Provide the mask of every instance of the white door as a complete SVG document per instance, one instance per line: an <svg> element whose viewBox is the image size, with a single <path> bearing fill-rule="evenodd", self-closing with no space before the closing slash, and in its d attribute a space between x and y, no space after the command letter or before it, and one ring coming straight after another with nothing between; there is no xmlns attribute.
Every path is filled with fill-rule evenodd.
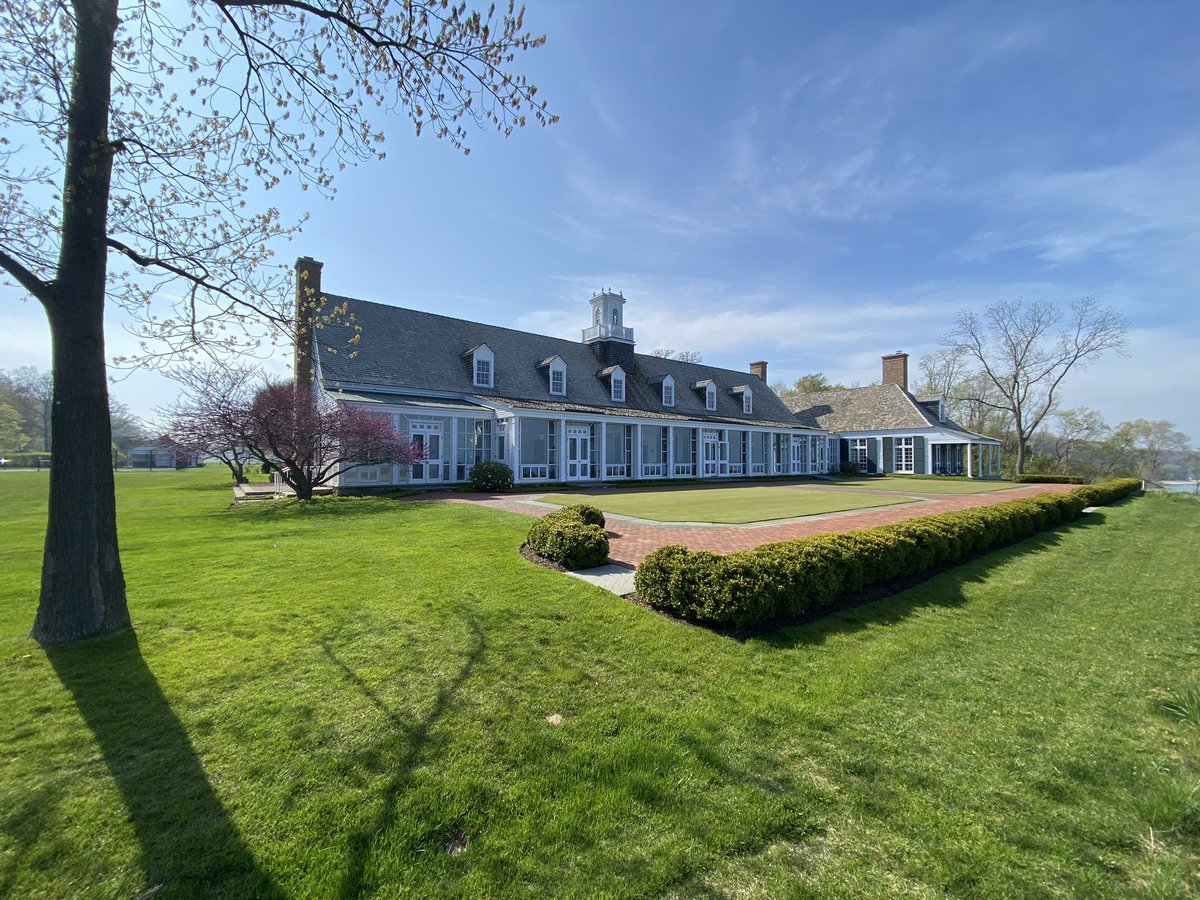
<svg viewBox="0 0 1200 900"><path fill-rule="evenodd" d="M793 436L791 440L791 448L792 452L791 469L792 474L799 474L805 471L805 465L806 457L809 441L808 437L802 438Z"/></svg>
<svg viewBox="0 0 1200 900"><path fill-rule="evenodd" d="M566 431L567 437L566 470L566 480L587 480L590 476L590 429L578 427L568 427Z"/></svg>
<svg viewBox="0 0 1200 900"><path fill-rule="evenodd" d="M703 436L703 466L702 473L704 477L715 477L720 473L721 449L718 431L704 431Z"/></svg>
<svg viewBox="0 0 1200 900"><path fill-rule="evenodd" d="M442 433L440 423L413 423L409 431L414 443L423 454L423 460L414 463L410 480L414 483L434 483L442 480Z"/></svg>

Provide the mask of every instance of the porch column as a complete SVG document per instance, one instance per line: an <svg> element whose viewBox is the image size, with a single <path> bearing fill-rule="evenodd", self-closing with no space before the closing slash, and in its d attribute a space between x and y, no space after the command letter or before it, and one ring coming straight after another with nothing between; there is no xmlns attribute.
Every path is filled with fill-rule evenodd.
<svg viewBox="0 0 1200 900"><path fill-rule="evenodd" d="M558 421L559 427L559 433L555 453L556 480L563 481L567 481L567 467L566 454L567 450L566 419L563 418Z"/></svg>
<svg viewBox="0 0 1200 900"><path fill-rule="evenodd" d="M877 446L877 463L878 471L881 475L886 472L884 460L883 438L881 437L876 438Z"/></svg>
<svg viewBox="0 0 1200 900"><path fill-rule="evenodd" d="M639 423L633 426L634 430L633 435L634 443L631 455L632 472L630 473L632 478L642 478L642 425Z"/></svg>
<svg viewBox="0 0 1200 900"><path fill-rule="evenodd" d="M668 435L667 450L667 456L665 472L667 478L674 478L674 426L668 425L667 428Z"/></svg>
<svg viewBox="0 0 1200 900"><path fill-rule="evenodd" d="M693 442L692 455L693 477L697 478L702 477L703 439L703 430L700 426L693 429Z"/></svg>
<svg viewBox="0 0 1200 900"><path fill-rule="evenodd" d="M602 423L600 428L601 442L599 453L597 455L599 462L599 477L603 480L607 478L607 435L606 431L608 423Z"/></svg>
<svg viewBox="0 0 1200 900"><path fill-rule="evenodd" d="M966 445L966 474L968 478L972 478L972 444L968 442Z"/></svg>

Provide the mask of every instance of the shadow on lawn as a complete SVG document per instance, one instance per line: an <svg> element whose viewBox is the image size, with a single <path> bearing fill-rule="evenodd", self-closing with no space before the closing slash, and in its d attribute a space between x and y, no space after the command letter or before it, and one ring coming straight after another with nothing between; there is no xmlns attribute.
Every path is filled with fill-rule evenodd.
<svg viewBox="0 0 1200 900"><path fill-rule="evenodd" d="M118 787L142 851L141 864L147 890L201 896L214 893L271 898L283 896L252 856L213 788L183 726L142 657L135 633L129 631L75 645L47 649L47 656L99 744L103 758Z"/></svg>
<svg viewBox="0 0 1200 900"><path fill-rule="evenodd" d="M743 638L782 648L822 643L832 636L874 626L891 625L903 620L919 608L959 606L966 602L963 585L985 582L992 568L1025 554L1043 551L1060 543L1063 534L1102 525L1105 520L1103 513L1095 512L1069 523L1028 537L1006 547L998 548L972 559L955 563L930 572L839 599L834 605L812 613L794 622L776 623L760 632L745 634ZM922 587L937 578L939 584Z"/></svg>
<svg viewBox="0 0 1200 900"><path fill-rule="evenodd" d="M321 647L330 661L387 720L405 746L395 757L392 777L382 792L382 802L378 813L349 838L349 863L340 887L339 896L349 898L372 892L381 887L370 882L366 872L376 838L384 834L395 818L397 805L408 782L412 771L421 758L432 731L478 662L486 647L483 629L470 616L462 615L470 633L470 643L458 671L441 685L427 713L414 723L394 709L349 665L336 654L330 638L321 639ZM446 835L447 840L459 840L462 836Z"/></svg>

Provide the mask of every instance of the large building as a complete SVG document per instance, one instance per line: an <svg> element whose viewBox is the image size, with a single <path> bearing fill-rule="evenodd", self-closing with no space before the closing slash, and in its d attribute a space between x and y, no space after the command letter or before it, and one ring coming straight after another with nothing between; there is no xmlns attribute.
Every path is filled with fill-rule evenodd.
<svg viewBox="0 0 1200 900"><path fill-rule="evenodd" d="M863 472L875 474L912 474L957 475L978 478L999 478L1002 442L970 431L947 417L945 397L919 399L908 390L908 356L901 351L882 357L882 382L877 385L788 396L785 401L799 423L838 435L837 460L855 462Z"/></svg>
<svg viewBox="0 0 1200 900"><path fill-rule="evenodd" d="M720 478L824 473L836 465L837 442L825 428L800 423L766 383L766 362L753 362L745 372L636 353L633 329L625 324L625 297L607 290L590 298L589 321L577 342L346 297L323 290L320 263L306 256L296 262L298 317L305 323L313 308L345 310L319 327L300 327L296 356L299 378L309 372L321 390L340 402L360 404L387 416L424 448L426 460L413 466L366 465L344 473L338 486L360 488L402 484L431 485L465 482L473 464L494 459L509 464L518 483L688 478Z"/></svg>

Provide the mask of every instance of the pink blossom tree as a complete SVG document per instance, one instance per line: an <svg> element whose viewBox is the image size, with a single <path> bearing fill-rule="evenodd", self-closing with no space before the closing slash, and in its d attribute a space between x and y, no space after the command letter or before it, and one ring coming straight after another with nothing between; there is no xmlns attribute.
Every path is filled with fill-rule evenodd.
<svg viewBox="0 0 1200 900"><path fill-rule="evenodd" d="M273 466L300 500L311 500L315 489L331 482L341 474L360 466L383 464L410 466L424 459L424 451L411 438L393 427L390 415L371 412L350 404L330 400L318 401L309 390L295 390L291 384L272 384L260 390L244 413L243 432L246 445L252 455Z"/></svg>

